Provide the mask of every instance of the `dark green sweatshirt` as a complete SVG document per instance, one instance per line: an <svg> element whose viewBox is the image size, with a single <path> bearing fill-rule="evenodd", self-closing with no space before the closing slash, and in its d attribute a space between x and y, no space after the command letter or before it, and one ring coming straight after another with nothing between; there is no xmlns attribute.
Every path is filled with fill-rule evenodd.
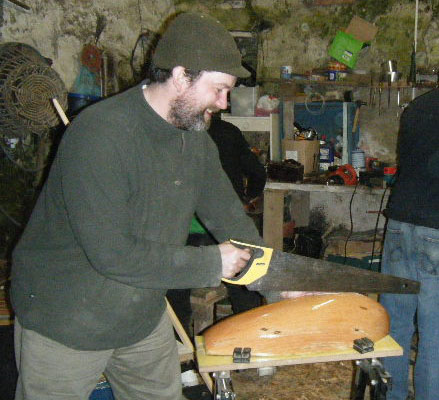
<svg viewBox="0 0 439 400"><path fill-rule="evenodd" d="M100 350L130 345L144 338L154 329L165 309L164 296L168 288L186 288L219 286L221 277L221 257L217 246L198 248L184 246L192 217L195 212L220 243L232 237L259 244L262 242L251 219L245 215L242 205L220 164L216 147L206 132L182 131L167 123L151 109L144 99L141 85L89 107L78 116L67 130L62 140L48 178L25 230L13 254L12 283L12 303L17 316L23 326L73 348L85 350Z"/></svg>

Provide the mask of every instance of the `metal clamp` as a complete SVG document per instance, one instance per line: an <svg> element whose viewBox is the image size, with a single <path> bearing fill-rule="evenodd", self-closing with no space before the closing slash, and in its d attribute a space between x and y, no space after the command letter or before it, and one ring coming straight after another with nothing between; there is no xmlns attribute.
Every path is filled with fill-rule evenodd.
<svg viewBox="0 0 439 400"><path fill-rule="evenodd" d="M251 348L247 347L243 348L239 347L235 347L233 353L233 362L236 363L248 363L250 362L251 354Z"/></svg>
<svg viewBox="0 0 439 400"><path fill-rule="evenodd" d="M374 342L365 336L364 338L356 339L355 338L353 346L354 350L355 350L362 354L374 351Z"/></svg>
<svg viewBox="0 0 439 400"><path fill-rule="evenodd" d="M214 400L236 400L236 394L234 393L231 379L230 375L230 371L220 371L212 373L215 379L214 396Z"/></svg>
<svg viewBox="0 0 439 400"><path fill-rule="evenodd" d="M366 386L369 385L371 390L370 399L373 400L385 400L387 392L391 387L391 375L386 371L381 363L378 359L373 358L369 359L356 360L356 364L358 368L355 381L355 388L353 400L363 400Z"/></svg>

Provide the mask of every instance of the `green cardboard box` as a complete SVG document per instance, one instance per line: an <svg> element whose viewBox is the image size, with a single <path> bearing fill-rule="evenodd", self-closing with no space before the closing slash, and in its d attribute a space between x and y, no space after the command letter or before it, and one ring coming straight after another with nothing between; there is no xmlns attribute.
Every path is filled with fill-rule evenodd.
<svg viewBox="0 0 439 400"><path fill-rule="evenodd" d="M377 33L378 29L376 26L361 18L354 15L345 31L338 31L329 49L329 55L335 59L351 68L355 67L361 49L372 41Z"/></svg>
<svg viewBox="0 0 439 400"><path fill-rule="evenodd" d="M357 62L358 56L365 43L355 38L351 35L342 31L338 31L330 47L329 51L329 55L341 63L345 64L350 68L354 68Z"/></svg>

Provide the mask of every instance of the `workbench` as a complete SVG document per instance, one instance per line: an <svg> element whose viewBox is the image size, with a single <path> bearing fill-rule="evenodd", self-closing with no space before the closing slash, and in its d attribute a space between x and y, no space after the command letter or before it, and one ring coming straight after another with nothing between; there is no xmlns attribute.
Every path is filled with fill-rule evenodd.
<svg viewBox="0 0 439 400"><path fill-rule="evenodd" d="M267 246L279 250L283 249L283 232L285 199L287 195L291 196L291 215L296 227L307 226L309 222L312 209L324 213L330 227L344 226L348 229L350 225L349 214L350 201L355 189L354 201L352 203L352 211L354 226L354 231L367 231L375 228L378 212L382 197L384 194L383 208L386 204L390 191L382 188L372 188L365 186L334 185L295 183L267 181L264 191L263 229L263 238ZM384 223L383 216L378 227L383 229Z"/></svg>
<svg viewBox="0 0 439 400"><path fill-rule="evenodd" d="M214 400L232 399L236 398L230 376L230 371L254 368L272 367L312 363L352 360L356 360L357 368L356 384L357 386L355 399L363 399L364 391L366 384L380 385L379 379L382 379L382 386L378 388L378 391L386 390L387 385L390 381L389 377L378 360L378 358L397 356L401 356L403 353L401 346L397 343L388 335L374 344L374 351L361 354L354 349L350 349L292 356L264 357L251 357L248 363L234 363L231 355L229 356L210 356L206 354L204 346L204 340L202 336L196 336L195 340L196 356L200 373L212 373L215 381L216 394ZM218 394L218 385L223 392ZM377 396L376 399L383 399L386 397L381 397Z"/></svg>

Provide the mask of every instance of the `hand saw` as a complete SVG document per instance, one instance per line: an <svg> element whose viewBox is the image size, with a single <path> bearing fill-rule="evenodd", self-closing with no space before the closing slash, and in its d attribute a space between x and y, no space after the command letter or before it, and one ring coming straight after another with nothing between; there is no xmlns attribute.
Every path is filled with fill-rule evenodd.
<svg viewBox="0 0 439 400"><path fill-rule="evenodd" d="M230 242L237 247L250 249L252 253L251 258L244 269L236 276L229 279L223 278L222 280L231 284L246 285L249 290L261 291L305 291L338 292L384 293L419 294L420 286L419 282L341 264L284 252L231 240Z"/></svg>

